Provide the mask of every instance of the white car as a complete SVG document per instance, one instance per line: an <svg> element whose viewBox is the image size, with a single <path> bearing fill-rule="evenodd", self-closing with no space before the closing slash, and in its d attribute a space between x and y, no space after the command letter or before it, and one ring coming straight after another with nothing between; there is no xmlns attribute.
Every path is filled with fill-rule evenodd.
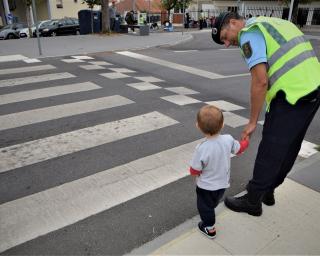
<svg viewBox="0 0 320 256"><path fill-rule="evenodd" d="M25 28L20 31L19 36L21 38L33 37L36 36L36 26L34 23L31 27L31 29L32 35L30 36L29 32L29 28ZM46 20L42 21L39 21L38 24L38 28L39 28L44 24L51 21L52 20Z"/></svg>

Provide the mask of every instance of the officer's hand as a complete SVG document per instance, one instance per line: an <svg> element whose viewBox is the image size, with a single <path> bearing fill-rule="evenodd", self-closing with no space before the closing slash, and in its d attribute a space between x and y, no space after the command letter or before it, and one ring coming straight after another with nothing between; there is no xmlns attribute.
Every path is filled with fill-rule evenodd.
<svg viewBox="0 0 320 256"><path fill-rule="evenodd" d="M241 140L249 140L250 136L252 135L256 128L256 124L252 123L248 123L245 127L241 135Z"/></svg>

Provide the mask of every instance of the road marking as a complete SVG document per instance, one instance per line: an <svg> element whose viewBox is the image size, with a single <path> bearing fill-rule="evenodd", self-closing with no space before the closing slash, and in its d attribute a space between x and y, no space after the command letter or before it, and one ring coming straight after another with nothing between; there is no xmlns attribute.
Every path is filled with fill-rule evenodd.
<svg viewBox="0 0 320 256"><path fill-rule="evenodd" d="M160 59L128 51L123 51L119 52L115 52L118 54L130 57L148 62L163 66L177 70L186 72L191 74L210 79L219 79L233 77L251 75L248 73L244 74L240 74L230 75L226 76L211 72L195 68L188 66L183 65L172 62L167 61Z"/></svg>
<svg viewBox="0 0 320 256"><path fill-rule="evenodd" d="M78 59L62 59L61 61L65 62L66 63L77 63L86 62L84 60Z"/></svg>
<svg viewBox="0 0 320 256"><path fill-rule="evenodd" d="M129 104L134 103L134 102L128 99L118 95L113 95L115 96L111 96L83 101L42 108L4 115L0 116L0 131L3 130L14 128L37 123L56 119L66 117L77 115L110 108L116 107Z"/></svg>
<svg viewBox="0 0 320 256"><path fill-rule="evenodd" d="M151 83L145 82L139 82L137 83L132 83L126 84L129 86L138 90L143 91L158 89L162 89L161 88L160 86L157 86Z"/></svg>
<svg viewBox="0 0 320 256"><path fill-rule="evenodd" d="M190 160L195 147L201 140L189 143L112 168L87 177L83 178L25 197L0 205L0 252L4 251L27 241L77 222L156 189L189 175L188 168L188 161ZM176 122L157 112L149 113L147 118L135 117L137 125L141 127L137 130L150 126L149 121L153 122L155 117L160 121L157 125L153 124L150 128L158 128L159 123L166 126ZM89 135L88 141L93 140L92 135ZM127 133L124 131L123 136ZM106 135L109 136L107 131Z"/></svg>
<svg viewBox="0 0 320 256"><path fill-rule="evenodd" d="M88 63L95 65L102 65L100 66L107 65L114 65L110 63L105 61L89 61Z"/></svg>
<svg viewBox="0 0 320 256"><path fill-rule="evenodd" d="M146 76L142 77L134 77L135 79L140 80L144 82L150 82L148 83L159 82L164 82L164 81L155 77L151 76Z"/></svg>
<svg viewBox="0 0 320 256"><path fill-rule="evenodd" d="M78 83L52 87L40 89L24 91L20 92L12 93L8 94L0 95L0 105L19 102L24 101L37 99L67 94L80 92L89 91L97 89L100 89L101 87L91 82L86 82L82 83Z"/></svg>
<svg viewBox="0 0 320 256"><path fill-rule="evenodd" d="M302 158L307 158L318 152L316 148L317 146L316 144L309 142L305 140L303 140L300 151L299 152L299 156L304 157Z"/></svg>
<svg viewBox="0 0 320 256"><path fill-rule="evenodd" d="M224 123L229 126L234 128L245 125L250 121L248 119L236 114L229 112L223 112L224 118Z"/></svg>
<svg viewBox="0 0 320 256"><path fill-rule="evenodd" d="M41 62L41 60L35 59L27 59L23 60L24 62L29 63L36 63Z"/></svg>
<svg viewBox="0 0 320 256"><path fill-rule="evenodd" d="M10 74L21 73L37 71L45 70L49 70L56 69L56 67L52 65L40 65L38 66L31 66L15 68L1 69L0 70L0 75L5 75Z"/></svg>
<svg viewBox="0 0 320 256"><path fill-rule="evenodd" d="M219 108L224 111L232 111L244 109L244 107L238 105L222 100L217 100L219 101L214 101L206 102L206 104L211 105L213 105Z"/></svg>
<svg viewBox="0 0 320 256"><path fill-rule="evenodd" d="M125 68L108 68L111 70L115 72L124 73L136 73L136 71Z"/></svg>
<svg viewBox="0 0 320 256"><path fill-rule="evenodd" d="M31 76L19 78L8 79L4 80L0 80L0 88L3 87L9 87L18 85L22 85L31 83L35 83L49 81L57 80L62 79L70 78L74 78L75 76L69 73L65 72L61 73L57 73L34 76Z"/></svg>
<svg viewBox="0 0 320 256"><path fill-rule="evenodd" d="M117 79L130 77L128 75L121 73L115 72L111 72L109 73L104 73L100 74L100 75L110 79Z"/></svg>
<svg viewBox="0 0 320 256"><path fill-rule="evenodd" d="M166 87L168 88L163 88L165 89L172 92L182 95L186 95L199 94L199 92L193 90L185 87Z"/></svg>
<svg viewBox="0 0 320 256"><path fill-rule="evenodd" d="M83 55L81 56L70 56L73 58L80 60L93 60L94 58L89 56Z"/></svg>
<svg viewBox="0 0 320 256"><path fill-rule="evenodd" d="M0 62L4 62L17 61L24 60L28 59L28 57L21 55L7 55L5 56L0 56Z"/></svg>
<svg viewBox="0 0 320 256"><path fill-rule="evenodd" d="M82 68L86 70L98 70L105 69L105 67L97 65L90 64L88 65L80 65L80 68Z"/></svg>
<svg viewBox="0 0 320 256"><path fill-rule="evenodd" d="M149 113L124 119L98 125L58 135L6 147L0 149L0 173L8 171L17 168L44 161L50 159L84 150L132 136L141 134L177 124L177 121L169 117L158 112Z"/></svg>
<svg viewBox="0 0 320 256"><path fill-rule="evenodd" d="M165 100L170 102L181 106L191 104L198 103L202 102L200 101L195 99L184 95L173 95L169 96L161 97L161 99Z"/></svg>

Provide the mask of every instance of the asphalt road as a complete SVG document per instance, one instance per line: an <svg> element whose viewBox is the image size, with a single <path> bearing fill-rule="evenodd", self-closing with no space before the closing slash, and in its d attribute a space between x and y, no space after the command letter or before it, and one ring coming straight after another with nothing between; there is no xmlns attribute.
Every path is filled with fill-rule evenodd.
<svg viewBox="0 0 320 256"><path fill-rule="evenodd" d="M67 72L75 76L70 79L47 81L18 86L0 87L0 96L19 92L90 81L102 89L43 98L0 105L0 117L11 114L115 95L120 95L136 103L114 108L67 116L16 127L9 129L0 130L0 145L3 154L5 148L21 144L67 133L80 129L156 111L177 121L176 125L131 136L93 147L15 168L0 173L0 209L6 209L6 204L25 200L32 196L99 173L160 152L200 139L202 136L195 127L195 117L197 110L207 102L222 100L244 108L230 112L245 120L249 117L249 87L250 77L246 75L248 71L238 49L225 49L212 43L207 33L197 33L192 40L175 46L151 48L133 52L144 56L153 57L152 61L129 57L115 52L106 52L89 55L96 61L105 61L113 65L102 70L87 70L79 66L89 63L66 63L61 60L71 57L58 57L42 59L42 64L52 65L57 69L9 75L1 75L0 79L23 78L32 75L54 74L58 72ZM57 228L50 232L19 243L3 253L9 255L34 255L43 254L70 255L125 254L191 218L197 215L195 200L195 188L193 178L186 176L152 190L132 199L121 202L108 209L93 214L74 223ZM252 171L253 162L261 135L262 126L259 125L251 141L249 150L243 156L232 158L232 172L231 187L225 195L233 195L243 191ZM178 105L161 98L173 95L172 91L164 88L183 87L193 90L198 93L187 95L200 102L186 105ZM139 76L151 76L163 81L152 83L163 89L141 91L126 85L137 82ZM135 71L135 77L131 76L120 79L110 79L100 75L110 68L124 68ZM320 145L320 113L318 113L310 127L305 139L310 142ZM238 139L244 125L227 125L222 132L231 134ZM0 69L26 67L25 63L20 62L0 63ZM205 77L206 73L226 76L221 79L212 79ZM122 190L137 185L129 182L123 184ZM318 53L319 47L318 40L313 40ZM34 67L39 64L28 64ZM177 64L182 65L180 71ZM33 230L32 225L27 230ZM304 160L299 157L298 161Z"/></svg>

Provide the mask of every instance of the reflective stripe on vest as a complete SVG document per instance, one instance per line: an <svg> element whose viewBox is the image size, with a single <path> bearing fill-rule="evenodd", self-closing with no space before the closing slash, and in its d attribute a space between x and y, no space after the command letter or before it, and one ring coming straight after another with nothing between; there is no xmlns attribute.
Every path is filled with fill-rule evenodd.
<svg viewBox="0 0 320 256"><path fill-rule="evenodd" d="M283 75L291 69L293 68L307 59L312 58L317 56L313 50L309 50L304 52L303 52L296 56L292 59L287 62L279 69L269 78L269 88Z"/></svg>
<svg viewBox="0 0 320 256"><path fill-rule="evenodd" d="M261 22L261 23L272 37L281 47L275 52L273 54L268 61L269 68L282 56L288 52L299 44L308 42L304 36L298 36L288 41L270 24L265 22ZM315 51L311 50L307 50L301 53L286 63L269 78L268 90L273 84L284 74L307 59L310 58L316 57Z"/></svg>

